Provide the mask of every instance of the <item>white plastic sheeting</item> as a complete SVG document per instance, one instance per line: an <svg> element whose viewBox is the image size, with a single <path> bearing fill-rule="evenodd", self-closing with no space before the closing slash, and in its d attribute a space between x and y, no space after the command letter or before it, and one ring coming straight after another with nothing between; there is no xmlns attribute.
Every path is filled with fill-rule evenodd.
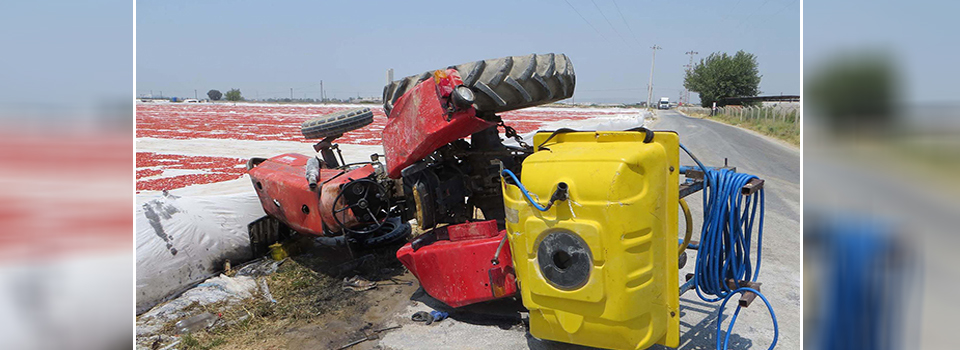
<svg viewBox="0 0 960 350"><path fill-rule="evenodd" d="M258 288L256 277L250 276L239 276L231 278L222 274L206 280L198 286L188 290L178 297L146 312L137 319L137 338L138 342L146 338L150 338L158 334L163 328L167 324L190 315L189 312L183 311L194 304L204 306L223 301L230 302L236 302L253 297Z"/></svg>
<svg viewBox="0 0 960 350"><path fill-rule="evenodd" d="M251 189L246 191L222 195L186 195L162 194L138 204L136 222L136 271L136 311L138 315L222 270L224 261L228 258L235 265L250 259L252 254L247 224L265 215L255 192Z"/></svg>
<svg viewBox="0 0 960 350"><path fill-rule="evenodd" d="M0 279L7 284L0 285L0 339L0 349L76 349L80 350L113 349L129 346L130 340L129 304L133 299L129 292L129 278L134 268L129 264L131 255L129 251L105 250L60 257L43 256L27 260L9 260L0 265Z"/></svg>

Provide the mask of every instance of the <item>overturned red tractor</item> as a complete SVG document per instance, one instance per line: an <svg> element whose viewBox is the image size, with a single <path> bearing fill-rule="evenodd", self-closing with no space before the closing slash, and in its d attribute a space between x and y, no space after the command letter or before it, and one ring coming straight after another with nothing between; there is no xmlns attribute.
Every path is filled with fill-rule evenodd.
<svg viewBox="0 0 960 350"><path fill-rule="evenodd" d="M265 211L295 232L328 237L352 249L391 243L406 238L411 230L407 222L414 218L421 231L428 232L400 250L398 257L418 278L423 274L435 276L421 281L428 293L453 307L511 295L517 291L508 249L503 246L504 209L500 177L501 166L519 173L522 162L534 150L520 139L515 130L504 124L497 113L571 98L576 84L572 63L562 53L508 57L463 64L408 77L388 84L383 92L384 110L388 118L382 137L385 165L375 153L369 162L345 164L335 139L344 133L372 123L373 113L365 107L319 117L303 123L302 132L307 139L322 139L313 147L319 154L313 157L296 154L284 154L267 159L255 158L248 162L249 173ZM481 266L470 264L472 271L439 269L449 260L467 255L484 256ZM473 280L474 285L450 289L446 275L458 276L457 281ZM506 137L517 139L518 146L504 146L499 130L501 126ZM497 253L499 261L489 261Z"/></svg>

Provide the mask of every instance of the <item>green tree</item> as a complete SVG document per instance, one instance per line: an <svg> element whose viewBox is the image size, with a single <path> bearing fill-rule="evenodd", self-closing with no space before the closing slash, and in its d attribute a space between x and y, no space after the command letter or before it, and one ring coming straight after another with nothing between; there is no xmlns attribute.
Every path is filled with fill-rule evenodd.
<svg viewBox="0 0 960 350"><path fill-rule="evenodd" d="M223 94L218 90L213 89L209 91L208 90L207 96L208 96L210 100L214 100L215 101L220 100L223 96Z"/></svg>
<svg viewBox="0 0 960 350"><path fill-rule="evenodd" d="M827 125L837 131L842 131L880 129L890 126L896 115L896 98L899 93L897 88L900 84L895 63L891 57L882 52L868 52L843 53L823 63L811 73L808 82L811 106L825 118Z"/></svg>
<svg viewBox="0 0 960 350"><path fill-rule="evenodd" d="M699 93L702 107L708 107L721 98L728 97L738 97L757 96L759 92L759 84L761 80L755 55L741 51L732 56L725 53L713 53L703 59L691 69L687 71L684 80L684 87L691 91Z"/></svg>
<svg viewBox="0 0 960 350"><path fill-rule="evenodd" d="M231 101L242 101L243 99L241 92L239 89L230 89L225 95L226 100Z"/></svg>

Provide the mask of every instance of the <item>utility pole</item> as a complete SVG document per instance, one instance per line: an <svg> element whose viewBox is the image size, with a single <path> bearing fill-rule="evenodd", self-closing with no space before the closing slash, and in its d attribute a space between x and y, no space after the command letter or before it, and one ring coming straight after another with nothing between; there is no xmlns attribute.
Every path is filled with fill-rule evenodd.
<svg viewBox="0 0 960 350"><path fill-rule="evenodd" d="M689 64L684 66L688 69L686 70L689 71L693 69L693 63L694 55L698 55L698 52L692 51L692 50L687 52L684 54L690 55L690 59ZM688 104L690 103L689 90L688 91L684 85L684 89L685 93L684 94L686 103Z"/></svg>
<svg viewBox="0 0 960 350"><path fill-rule="evenodd" d="M327 99L325 99L325 95L323 87L323 82L324 81L320 80L320 96L321 102L323 102Z"/></svg>
<svg viewBox="0 0 960 350"><path fill-rule="evenodd" d="M290 98L292 101L293 97L293 88L290 88Z"/></svg>
<svg viewBox="0 0 960 350"><path fill-rule="evenodd" d="M651 47L653 54L652 52L651 70L649 78L648 87L648 96L646 105L649 109L652 103L653 93L653 79L655 63L655 56L656 50L662 49L660 46L655 45Z"/></svg>
<svg viewBox="0 0 960 350"><path fill-rule="evenodd" d="M198 94L196 89L194 90L195 92L195 99L198 99Z"/></svg>

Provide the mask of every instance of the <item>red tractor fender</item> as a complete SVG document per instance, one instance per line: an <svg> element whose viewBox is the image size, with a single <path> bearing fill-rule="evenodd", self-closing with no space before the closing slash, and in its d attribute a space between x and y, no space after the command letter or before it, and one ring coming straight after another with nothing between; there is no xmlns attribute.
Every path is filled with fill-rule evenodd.
<svg viewBox="0 0 960 350"><path fill-rule="evenodd" d="M451 142L496 125L496 123L476 117L476 112L474 108L461 109L451 112L445 106L450 104L450 94L455 87L462 84L459 72L449 68L446 72L438 71L434 74L434 78L426 79L401 97L389 115L382 137L386 160L386 167L388 176L395 179L401 177L401 170L427 156L439 148Z"/></svg>
<svg viewBox="0 0 960 350"><path fill-rule="evenodd" d="M433 234L440 236L437 241L414 250L411 243L406 244L397 251L397 257L409 271L415 275L423 288L432 297L452 307L459 307L491 300L515 296L518 290L516 274L509 245L501 244L506 238L507 232L498 230L495 219L448 226L434 230Z"/></svg>

